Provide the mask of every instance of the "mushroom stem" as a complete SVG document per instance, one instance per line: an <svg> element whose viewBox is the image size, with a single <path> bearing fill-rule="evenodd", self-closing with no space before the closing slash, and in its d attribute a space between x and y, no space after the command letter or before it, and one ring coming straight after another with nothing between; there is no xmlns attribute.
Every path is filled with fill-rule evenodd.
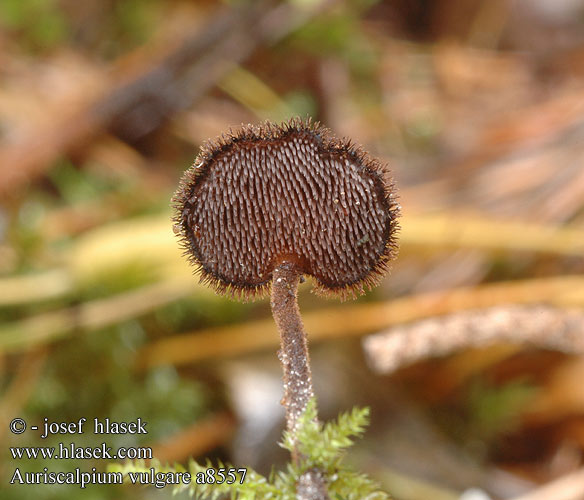
<svg viewBox="0 0 584 500"><path fill-rule="evenodd" d="M273 315L280 335L281 347L278 356L282 364L284 373L284 395L282 403L286 411L286 425L294 443L294 448L292 452L292 460L297 464L300 458L300 454L296 447L296 436L299 418L306 409L309 401L314 395L310 366L307 337L301 318L297 300L297 291L301 273L295 264L284 261L274 269L272 277L271 306ZM315 469L311 469L302 474L297 483L296 500L329 500L325 480L321 471Z"/></svg>
<svg viewBox="0 0 584 500"><path fill-rule="evenodd" d="M314 396L309 358L307 338L301 318L297 301L297 290L300 278L300 274L297 266L290 262L285 261L274 269L272 279L271 303L272 313L280 333L281 348L278 355L283 367L284 375L284 395L282 403L286 410L286 421L287 429L293 438L297 430L298 419L305 410L310 399ZM297 461L297 453L293 453L293 459Z"/></svg>

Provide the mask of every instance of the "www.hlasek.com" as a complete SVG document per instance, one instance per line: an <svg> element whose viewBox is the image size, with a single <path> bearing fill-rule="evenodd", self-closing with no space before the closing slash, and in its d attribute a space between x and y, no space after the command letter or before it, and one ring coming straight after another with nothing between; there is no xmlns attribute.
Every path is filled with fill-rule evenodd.
<svg viewBox="0 0 584 500"><path fill-rule="evenodd" d="M157 471L153 468L139 472L129 472L125 475L120 472L100 472L93 466L89 472L76 468L72 471L49 470L46 466L41 470L32 472L22 470L18 465L11 476L10 484L45 484L49 485L60 484L78 485L82 489L91 484L122 484L126 478L132 484L149 484L161 488L170 485L189 484L193 482L200 484L243 483L247 470L243 468L230 468L208 469L204 472L200 472L193 478L189 472L165 472ZM98 459L119 460L128 459L149 460L153 458L151 447L119 447L115 449L102 442L98 447L82 447L72 443L59 443L55 446L40 447L36 446L18 447L10 447L12 460L72 460ZM93 434L99 435L120 434L147 434L147 423L140 418L131 422L115 422L108 419L102 420L95 418L92 423ZM40 430L38 426L30 426L30 430L39 432L41 440L53 435L75 434L79 435L84 433L87 419L82 418L74 422L51 422L45 418ZM15 418L10 423L10 429L13 434L23 434L27 428L27 424L22 418Z"/></svg>
<svg viewBox="0 0 584 500"><path fill-rule="evenodd" d="M97 447L79 447L72 443L58 443L58 447L10 447L10 451L13 459L17 460L24 459L55 459L53 460L73 459L152 459L152 450L148 447L118 447L115 452L104 442Z"/></svg>

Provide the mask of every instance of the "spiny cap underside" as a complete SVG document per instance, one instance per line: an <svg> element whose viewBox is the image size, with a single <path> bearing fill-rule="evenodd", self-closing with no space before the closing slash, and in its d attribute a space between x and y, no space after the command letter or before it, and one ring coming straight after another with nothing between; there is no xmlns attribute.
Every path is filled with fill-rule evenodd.
<svg viewBox="0 0 584 500"><path fill-rule="evenodd" d="M377 284L395 255L398 209L385 167L347 140L340 141L327 129L314 122L295 119L280 125L267 122L259 126L247 125L203 146L194 166L186 171L173 198L175 232L179 234L188 259L201 271L201 280L208 283L220 293L226 293L245 299L265 294L269 286L273 269L283 261L293 262L301 273L312 276L316 283L315 292L327 295L353 296Z"/></svg>

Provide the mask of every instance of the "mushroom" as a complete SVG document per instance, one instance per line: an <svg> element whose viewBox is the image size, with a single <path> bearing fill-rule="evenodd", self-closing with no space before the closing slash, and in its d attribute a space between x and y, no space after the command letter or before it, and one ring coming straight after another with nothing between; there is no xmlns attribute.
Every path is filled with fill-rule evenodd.
<svg viewBox="0 0 584 500"><path fill-rule="evenodd" d="M395 255L398 210L393 185L384 166L348 140L338 140L328 129L310 120L293 119L280 125L266 122L258 126L248 125L203 145L193 167L186 171L173 198L175 232L179 234L188 259L200 272L201 278L218 292L245 300L266 295L271 286L271 308L281 339L280 359L284 372L284 395L287 429L294 437L300 416L314 395L310 370L307 340L297 304L297 286L304 275L312 276L315 284L314 291L320 294L345 298L360 294L378 283Z"/></svg>

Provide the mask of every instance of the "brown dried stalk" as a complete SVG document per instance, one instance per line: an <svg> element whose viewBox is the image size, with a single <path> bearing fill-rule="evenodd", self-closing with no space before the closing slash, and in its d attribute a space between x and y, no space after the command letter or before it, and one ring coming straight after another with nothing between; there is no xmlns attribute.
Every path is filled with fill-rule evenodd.
<svg viewBox="0 0 584 500"><path fill-rule="evenodd" d="M381 373L390 373L401 367L432 357L443 356L462 349L479 347L499 341L529 345L571 353L584 353L584 313L577 310L569 310L545 306L528 306L510 305L494 307L482 310L466 311L416 322L412 324L392 328L384 332L369 336L362 341L370 364L375 371Z"/></svg>

